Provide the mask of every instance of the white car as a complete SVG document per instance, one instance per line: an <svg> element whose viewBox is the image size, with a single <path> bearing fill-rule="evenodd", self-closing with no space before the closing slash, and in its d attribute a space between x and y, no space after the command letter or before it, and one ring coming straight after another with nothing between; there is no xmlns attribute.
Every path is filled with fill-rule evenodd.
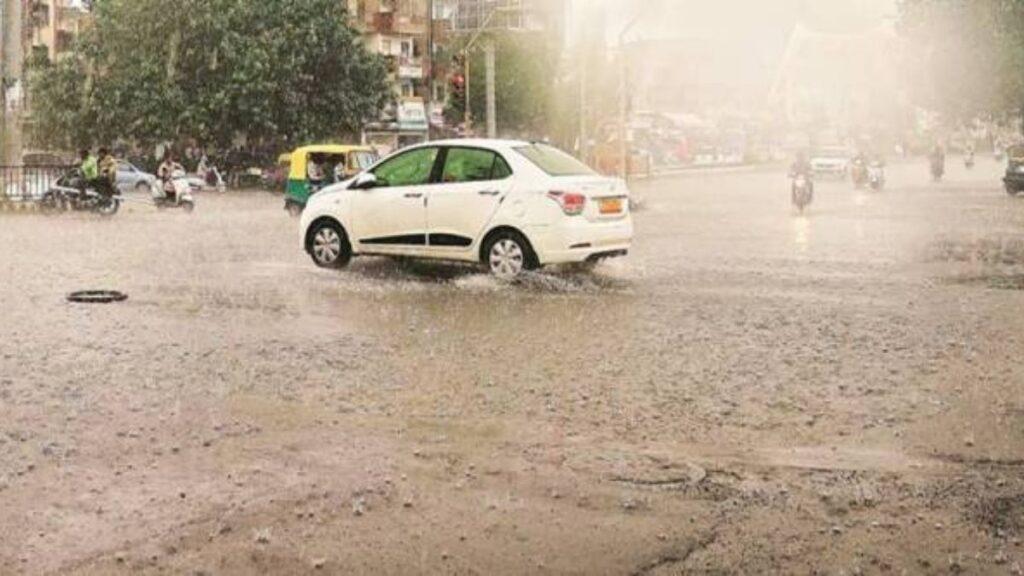
<svg viewBox="0 0 1024 576"><path fill-rule="evenodd" d="M585 263L628 254L634 236L627 188L622 180L603 177L569 155L547 144L498 140L455 140L426 143L399 151L350 180L323 189L311 198L301 218L301 244L320 268L343 268L354 255L398 256L483 263L494 275L509 277L550 264Z"/></svg>
<svg viewBox="0 0 1024 576"><path fill-rule="evenodd" d="M810 163L813 173L818 176L826 175L841 178L845 178L848 172L851 155L847 149L840 147L826 147L818 150L813 153L810 159Z"/></svg>

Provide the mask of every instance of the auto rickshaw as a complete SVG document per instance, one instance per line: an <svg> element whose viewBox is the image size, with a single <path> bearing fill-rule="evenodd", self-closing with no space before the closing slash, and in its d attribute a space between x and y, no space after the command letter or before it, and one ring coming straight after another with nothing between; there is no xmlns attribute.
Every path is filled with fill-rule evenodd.
<svg viewBox="0 0 1024 576"><path fill-rule="evenodd" d="M379 158L373 147L353 145L316 145L299 148L292 152L289 175L286 187L285 208L290 214L296 215L301 214L310 196L324 187L350 178L371 167Z"/></svg>

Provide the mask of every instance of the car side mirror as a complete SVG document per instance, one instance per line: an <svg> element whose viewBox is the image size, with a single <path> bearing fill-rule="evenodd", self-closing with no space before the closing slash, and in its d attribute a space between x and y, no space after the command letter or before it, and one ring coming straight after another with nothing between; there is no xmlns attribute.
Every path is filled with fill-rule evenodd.
<svg viewBox="0 0 1024 576"><path fill-rule="evenodd" d="M369 190L378 186L378 181L375 175L370 172L365 172L356 177L352 187L359 190Z"/></svg>

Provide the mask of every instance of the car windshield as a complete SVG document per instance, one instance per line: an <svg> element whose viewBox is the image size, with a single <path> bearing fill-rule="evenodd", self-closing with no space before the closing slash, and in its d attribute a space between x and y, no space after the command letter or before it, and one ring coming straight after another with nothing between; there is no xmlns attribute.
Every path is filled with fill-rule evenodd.
<svg viewBox="0 0 1024 576"><path fill-rule="evenodd" d="M848 154L844 149L836 148L826 148L819 151L820 152L816 155L820 158L837 159L845 158Z"/></svg>
<svg viewBox="0 0 1024 576"><path fill-rule="evenodd" d="M533 144L525 146L516 147L515 151L525 157L542 170L549 175L557 177L595 175L596 173L589 167L578 160L556 148L545 144Z"/></svg>

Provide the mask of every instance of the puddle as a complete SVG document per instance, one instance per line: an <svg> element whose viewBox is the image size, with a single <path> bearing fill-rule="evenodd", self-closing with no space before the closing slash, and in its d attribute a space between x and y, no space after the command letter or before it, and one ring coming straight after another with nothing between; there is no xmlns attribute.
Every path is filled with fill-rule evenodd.
<svg viewBox="0 0 1024 576"><path fill-rule="evenodd" d="M960 275L947 279L948 284L982 287L998 290L1024 290L1024 273L1020 274L991 274L969 275Z"/></svg>
<svg viewBox="0 0 1024 576"><path fill-rule="evenodd" d="M619 292L630 289L639 272L623 262L606 262L591 268L568 266L553 266L540 271L526 273L514 280L508 281L497 278L472 265L456 263L379 258L366 258L356 262L342 272L324 271L313 271L317 280L335 280L341 290L356 292L415 292L435 289L487 293L493 292L559 294Z"/></svg>
<svg viewBox="0 0 1024 576"><path fill-rule="evenodd" d="M936 241L928 248L927 260L935 262L976 263L984 264L1011 266L1017 265L1024 266L1024 238L1018 237L995 237L997 238L953 239L947 238Z"/></svg>

